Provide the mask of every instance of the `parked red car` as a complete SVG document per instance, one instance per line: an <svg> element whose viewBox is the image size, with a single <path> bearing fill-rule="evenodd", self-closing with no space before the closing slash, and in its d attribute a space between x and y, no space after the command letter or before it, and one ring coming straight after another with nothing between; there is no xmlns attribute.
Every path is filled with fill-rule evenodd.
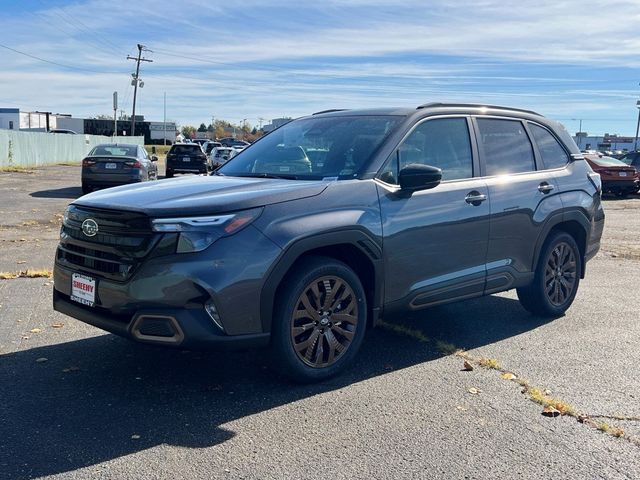
<svg viewBox="0 0 640 480"><path fill-rule="evenodd" d="M640 188L638 176L634 168L617 159L599 154L584 154L585 158L593 170L601 176L602 186L603 193L611 193L621 197L625 197L630 194L637 192Z"/></svg>

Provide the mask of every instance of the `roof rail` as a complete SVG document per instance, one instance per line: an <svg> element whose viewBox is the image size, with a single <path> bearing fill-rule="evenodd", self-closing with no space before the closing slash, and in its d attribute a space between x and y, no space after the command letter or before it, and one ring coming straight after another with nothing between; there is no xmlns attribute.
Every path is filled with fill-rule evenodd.
<svg viewBox="0 0 640 480"><path fill-rule="evenodd" d="M326 110L325 110L313 113L312 115L317 115L327 113L343 111L348 110L346 109L328 109Z"/></svg>
<svg viewBox="0 0 640 480"><path fill-rule="evenodd" d="M528 113L541 116L540 114L534 111L530 110L516 108L485 104L476 104L454 103L432 102L420 105L415 109L433 108L438 107L460 107L483 108L515 111L519 112Z"/></svg>

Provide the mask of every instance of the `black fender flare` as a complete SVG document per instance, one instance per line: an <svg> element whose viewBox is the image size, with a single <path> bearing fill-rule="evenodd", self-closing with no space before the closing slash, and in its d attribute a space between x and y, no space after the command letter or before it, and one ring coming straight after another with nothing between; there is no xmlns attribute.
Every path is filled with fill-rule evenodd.
<svg viewBox="0 0 640 480"><path fill-rule="evenodd" d="M550 216L545 223L539 236L536 242L531 270L535 272L543 246L549 234L554 227L566 222L573 221L579 224L584 231L586 241L588 241L591 223L585 213L578 209L573 209L556 213ZM585 268L585 255L586 245L582 245L581 266L582 277L584 276Z"/></svg>
<svg viewBox="0 0 640 480"><path fill-rule="evenodd" d="M272 324L276 290L290 269L298 259L306 253L316 249L348 244L357 248L370 260L374 270L374 280L373 305L369 305L374 314L374 323L381 310L383 299L383 267L382 248L379 241L374 238L369 232L363 229L350 228L346 229L340 229L314 234L298 239L286 247L267 273L260 294L260 313L263 332L270 332Z"/></svg>

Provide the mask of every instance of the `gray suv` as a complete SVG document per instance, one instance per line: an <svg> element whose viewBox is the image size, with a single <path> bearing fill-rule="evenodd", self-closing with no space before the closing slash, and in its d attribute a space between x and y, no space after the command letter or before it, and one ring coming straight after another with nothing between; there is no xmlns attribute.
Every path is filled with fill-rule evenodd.
<svg viewBox="0 0 640 480"><path fill-rule="evenodd" d="M523 307L537 316L560 317L573 302L588 260L598 252L604 222L599 175L593 173L564 127L533 112L504 107L431 103L410 109L332 110L297 119L265 136L208 177L187 177L163 182L155 188L136 186L119 187L81 197L66 209L55 264L54 309L92 325L141 342L187 348L269 346L279 369L298 381L322 380L342 370L355 356L368 329L384 316L516 288Z"/></svg>

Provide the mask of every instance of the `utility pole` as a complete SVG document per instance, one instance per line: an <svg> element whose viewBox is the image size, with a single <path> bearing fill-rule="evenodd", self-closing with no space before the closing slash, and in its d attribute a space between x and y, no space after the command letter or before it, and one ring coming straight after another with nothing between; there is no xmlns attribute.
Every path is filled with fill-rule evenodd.
<svg viewBox="0 0 640 480"><path fill-rule="evenodd" d="M166 92L164 92L164 98L163 109L164 113L163 118L164 130L163 139L163 143L166 147Z"/></svg>
<svg viewBox="0 0 640 480"><path fill-rule="evenodd" d="M136 60L136 71L134 75L133 73L132 85L134 85L134 90L132 111L131 126L131 136L135 136L135 112L137 92L138 84L142 88L145 84L139 78L140 63L144 61L145 62L153 62L150 59L142 58L142 52L147 51L152 52L145 47L145 46L141 44L137 44L138 52L138 56L136 57L127 56L128 60Z"/></svg>

